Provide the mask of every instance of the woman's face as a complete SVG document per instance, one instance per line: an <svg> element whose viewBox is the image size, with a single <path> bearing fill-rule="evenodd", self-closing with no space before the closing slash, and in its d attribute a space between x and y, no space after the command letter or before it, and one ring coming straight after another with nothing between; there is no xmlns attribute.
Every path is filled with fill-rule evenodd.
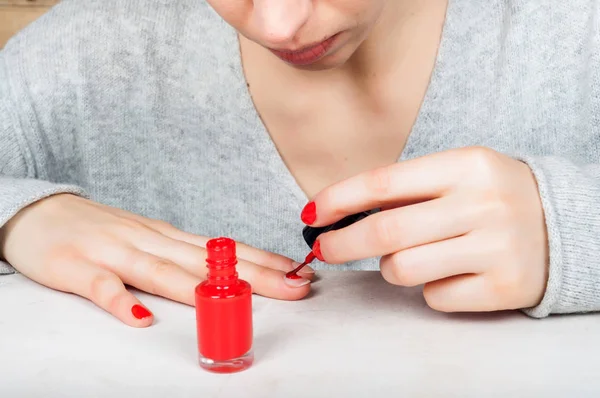
<svg viewBox="0 0 600 398"><path fill-rule="evenodd" d="M343 65L352 55L367 36L379 18L387 0L207 0L220 16L246 38L266 48L278 57L289 64L304 69L327 69Z"/></svg>

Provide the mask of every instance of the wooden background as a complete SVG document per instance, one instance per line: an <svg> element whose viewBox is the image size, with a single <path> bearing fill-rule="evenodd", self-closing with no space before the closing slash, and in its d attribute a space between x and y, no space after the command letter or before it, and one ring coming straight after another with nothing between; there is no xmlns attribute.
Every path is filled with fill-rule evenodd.
<svg viewBox="0 0 600 398"><path fill-rule="evenodd" d="M0 0L0 48L4 46L6 42L10 37L43 14L51 7L59 2L59 0Z"/></svg>

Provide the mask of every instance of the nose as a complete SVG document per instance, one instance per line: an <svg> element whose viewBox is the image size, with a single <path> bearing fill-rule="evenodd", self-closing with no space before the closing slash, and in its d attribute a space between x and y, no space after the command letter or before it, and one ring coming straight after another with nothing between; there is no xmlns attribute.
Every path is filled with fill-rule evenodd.
<svg viewBox="0 0 600 398"><path fill-rule="evenodd" d="M266 41L269 46L277 47L292 43L294 38L300 29L308 20L312 11L312 0L254 0L254 15L257 24L263 33Z"/></svg>

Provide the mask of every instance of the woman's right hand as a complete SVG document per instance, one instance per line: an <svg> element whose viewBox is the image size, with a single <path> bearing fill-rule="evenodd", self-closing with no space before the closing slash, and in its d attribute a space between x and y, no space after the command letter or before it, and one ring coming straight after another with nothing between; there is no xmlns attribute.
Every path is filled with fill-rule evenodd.
<svg viewBox="0 0 600 398"><path fill-rule="evenodd" d="M136 327L146 327L152 324L153 316L124 285L129 285L146 292L193 306L195 286L205 279L207 269L205 263L206 255L204 247L209 238L183 232L164 222L145 218L128 212L103 205L69 194L61 194L44 199L22 210L0 230L0 254L17 270L38 283L60 291L77 294L90 300L128 325ZM310 268L299 275L308 279L290 280L283 276L296 266L292 259L237 243L239 276L251 284L255 293L269 297L286 300L298 300L307 295L310 289L310 279L314 272Z"/></svg>

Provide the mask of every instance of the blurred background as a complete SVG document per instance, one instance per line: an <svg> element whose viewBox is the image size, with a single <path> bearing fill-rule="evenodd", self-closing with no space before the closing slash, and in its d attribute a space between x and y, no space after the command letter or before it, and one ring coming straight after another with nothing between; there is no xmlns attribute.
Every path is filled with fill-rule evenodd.
<svg viewBox="0 0 600 398"><path fill-rule="evenodd" d="M51 7L61 0L0 0L0 48L4 47L7 40L17 32L30 23L41 16Z"/></svg>

